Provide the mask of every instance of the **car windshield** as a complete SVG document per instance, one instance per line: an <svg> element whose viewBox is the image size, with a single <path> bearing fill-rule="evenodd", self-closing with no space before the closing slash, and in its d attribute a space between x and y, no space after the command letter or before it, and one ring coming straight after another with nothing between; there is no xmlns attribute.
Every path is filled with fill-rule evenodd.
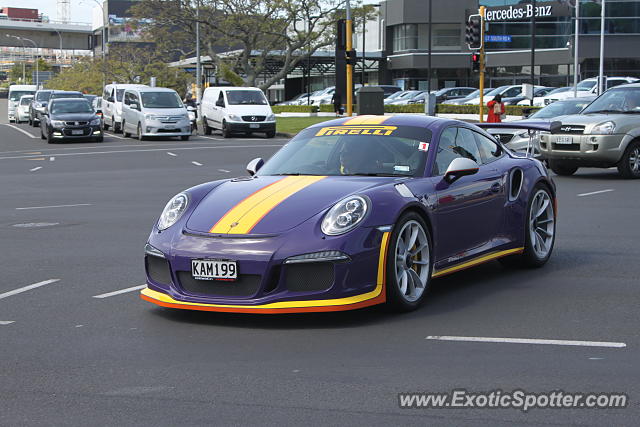
<svg viewBox="0 0 640 427"><path fill-rule="evenodd" d="M71 92L69 93L55 93L51 95L51 99L74 98L81 98L83 97L81 93L77 93Z"/></svg>
<svg viewBox="0 0 640 427"><path fill-rule="evenodd" d="M20 99L20 105L21 105L25 106L30 104L33 98L32 96L25 96Z"/></svg>
<svg viewBox="0 0 640 427"><path fill-rule="evenodd" d="M573 90L573 87L562 87L553 90L547 93L547 96L552 95L559 93L566 92L570 90Z"/></svg>
<svg viewBox="0 0 640 427"><path fill-rule="evenodd" d="M366 125L337 125L307 129L300 133L272 157L260 171L260 175L327 175L338 176L342 175L383 176L422 176L426 160L431 134L429 130L417 127L404 127L364 124Z"/></svg>
<svg viewBox="0 0 640 427"><path fill-rule="evenodd" d="M178 95L174 92L141 92L142 104L145 108L181 108L183 105Z"/></svg>
<svg viewBox="0 0 640 427"><path fill-rule="evenodd" d="M116 92L116 101L118 102L122 102L125 89L117 89Z"/></svg>
<svg viewBox="0 0 640 427"><path fill-rule="evenodd" d="M640 87L622 87L607 91L590 104L581 114L606 113L624 113L633 114L640 113Z"/></svg>
<svg viewBox="0 0 640 427"><path fill-rule="evenodd" d="M554 118L559 116L577 114L585 108L592 100L570 100L568 101L560 101L552 103L528 117L532 119L545 119Z"/></svg>
<svg viewBox="0 0 640 427"><path fill-rule="evenodd" d="M34 91L12 91L10 94L10 98L8 98L12 101L19 101L22 96L27 95L32 95L36 92Z"/></svg>
<svg viewBox="0 0 640 427"><path fill-rule="evenodd" d="M73 101L53 102L51 106L51 114L83 113L92 113L93 109L87 100L83 99L79 99Z"/></svg>
<svg viewBox="0 0 640 427"><path fill-rule="evenodd" d="M580 90L585 91L591 90L596 84L596 81L594 80L590 80L588 81L583 81L579 83L577 87L579 91Z"/></svg>
<svg viewBox="0 0 640 427"><path fill-rule="evenodd" d="M390 100L399 98L400 97L406 92L404 91L398 91L388 96L386 99Z"/></svg>
<svg viewBox="0 0 640 427"><path fill-rule="evenodd" d="M485 95L490 96L494 96L500 94L510 87L511 86L501 86L497 88L496 88L485 94Z"/></svg>
<svg viewBox="0 0 640 427"><path fill-rule="evenodd" d="M235 90L231 91L226 91L226 94L229 105L268 105L267 101L262 92L255 90Z"/></svg>
<svg viewBox="0 0 640 427"><path fill-rule="evenodd" d="M44 92L40 91L41 92L37 92L36 96L36 100L40 102L45 101L49 101L49 100L51 96L51 92L49 91Z"/></svg>

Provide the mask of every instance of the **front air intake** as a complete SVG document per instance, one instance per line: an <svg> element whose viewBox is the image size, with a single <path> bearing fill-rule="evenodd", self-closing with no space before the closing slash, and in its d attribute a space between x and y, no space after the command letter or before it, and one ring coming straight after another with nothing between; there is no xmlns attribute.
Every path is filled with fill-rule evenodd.
<svg viewBox="0 0 640 427"><path fill-rule="evenodd" d="M510 171L509 178L509 201L511 202L517 200L521 191L523 183L523 170L519 168L515 168Z"/></svg>

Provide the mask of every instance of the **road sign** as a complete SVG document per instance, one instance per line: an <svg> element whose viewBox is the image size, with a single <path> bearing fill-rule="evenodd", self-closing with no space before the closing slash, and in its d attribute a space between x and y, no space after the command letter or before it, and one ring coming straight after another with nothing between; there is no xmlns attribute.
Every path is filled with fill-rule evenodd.
<svg viewBox="0 0 640 427"><path fill-rule="evenodd" d="M506 43L512 42L512 36L510 35L485 35L485 42L508 42Z"/></svg>

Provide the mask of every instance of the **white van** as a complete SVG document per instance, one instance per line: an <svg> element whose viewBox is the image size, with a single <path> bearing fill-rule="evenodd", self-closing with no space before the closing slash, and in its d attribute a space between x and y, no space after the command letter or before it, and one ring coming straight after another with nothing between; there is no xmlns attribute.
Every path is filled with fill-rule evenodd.
<svg viewBox="0 0 640 427"><path fill-rule="evenodd" d="M131 84L119 84L113 83L105 86L103 93L102 109L104 120L104 129L107 130L111 127L116 133L121 131L122 111L122 103L125 90L131 88L141 88L148 87L147 85Z"/></svg>
<svg viewBox="0 0 640 427"><path fill-rule="evenodd" d="M179 137L183 140L188 140L191 134L191 122L187 110L176 91L167 88L151 87L127 88L123 95L122 118L122 130L125 137L135 134L139 140L154 136Z"/></svg>
<svg viewBox="0 0 640 427"><path fill-rule="evenodd" d="M205 134L210 135L213 129L220 129L224 138L230 137L232 133L243 133L248 136L253 132L264 132L267 138L273 138L276 133L276 124L275 117L264 94L259 88L251 87L209 87L204 91L201 107Z"/></svg>
<svg viewBox="0 0 640 427"><path fill-rule="evenodd" d="M37 89L37 85L12 85L9 87L8 98L8 120L10 123L16 121L17 117L17 107L21 97L25 95L34 95Z"/></svg>

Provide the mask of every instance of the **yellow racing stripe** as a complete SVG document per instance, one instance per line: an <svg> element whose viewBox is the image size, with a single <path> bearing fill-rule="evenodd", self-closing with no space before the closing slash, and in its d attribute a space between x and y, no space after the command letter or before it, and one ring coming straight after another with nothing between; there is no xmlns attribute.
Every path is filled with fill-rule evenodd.
<svg viewBox="0 0 640 427"><path fill-rule="evenodd" d="M289 197L314 183L326 178L326 176L290 176L277 181L255 192L240 202L232 208L210 229L209 233L222 234L247 234L259 223L261 219L282 202Z"/></svg>
<svg viewBox="0 0 640 427"><path fill-rule="evenodd" d="M374 125L381 124L392 116L386 116L364 115L361 116L357 116L343 123L342 125Z"/></svg>
<svg viewBox="0 0 640 427"><path fill-rule="evenodd" d="M432 277L434 278L449 274L465 269L502 257L523 252L524 248L522 247L491 253L454 266L439 270L433 272Z"/></svg>

